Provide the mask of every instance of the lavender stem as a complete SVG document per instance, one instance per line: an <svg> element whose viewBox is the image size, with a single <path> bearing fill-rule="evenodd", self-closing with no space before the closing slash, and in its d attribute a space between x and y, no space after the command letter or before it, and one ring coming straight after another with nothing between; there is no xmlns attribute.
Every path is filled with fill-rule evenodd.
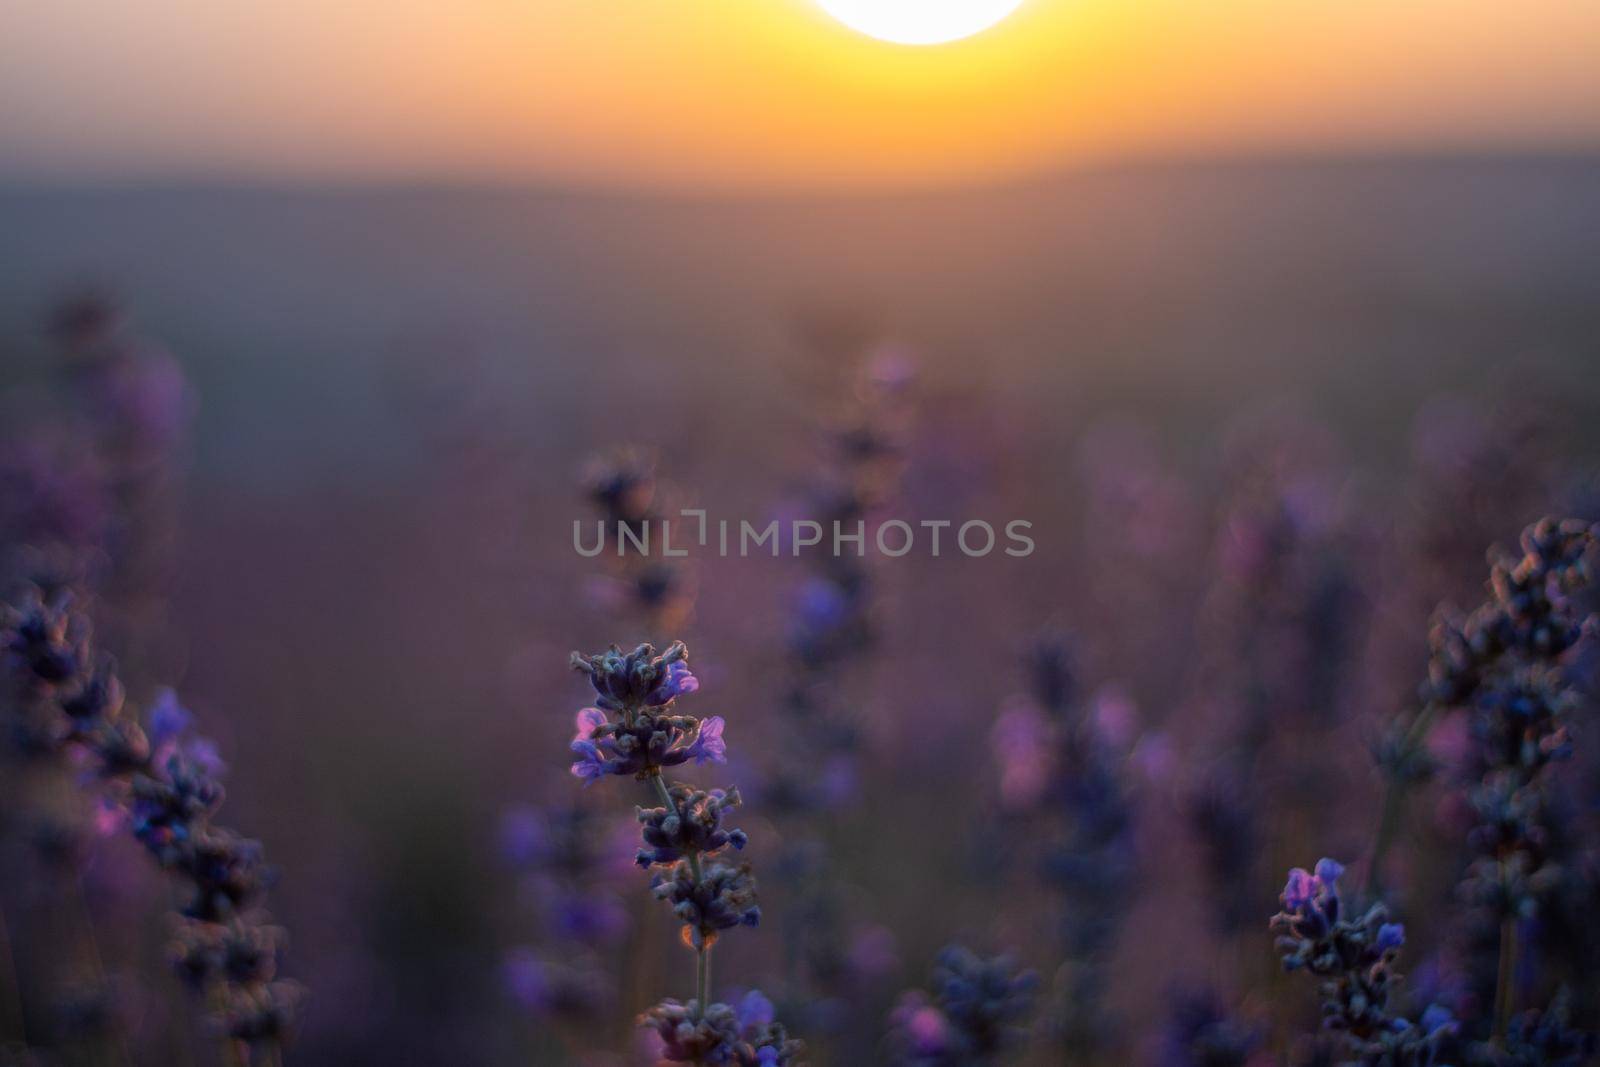
<svg viewBox="0 0 1600 1067"><path fill-rule="evenodd" d="M1365 888L1368 898L1376 898L1379 894L1382 862L1397 832L1402 819L1409 783L1391 778L1386 785L1382 810L1367 871ZM1416 751L1424 744L1436 712L1436 706L1429 702L1420 709L1406 733L1404 744L1407 751Z"/></svg>
<svg viewBox="0 0 1600 1067"><path fill-rule="evenodd" d="M699 1011L703 1016L709 991L709 954L708 947L702 944L697 951L696 989Z"/></svg>
<svg viewBox="0 0 1600 1067"><path fill-rule="evenodd" d="M1515 975L1519 945L1516 919L1512 916L1505 916L1501 922L1495 999L1493 1041L1496 1047L1503 1047L1513 1010Z"/></svg>

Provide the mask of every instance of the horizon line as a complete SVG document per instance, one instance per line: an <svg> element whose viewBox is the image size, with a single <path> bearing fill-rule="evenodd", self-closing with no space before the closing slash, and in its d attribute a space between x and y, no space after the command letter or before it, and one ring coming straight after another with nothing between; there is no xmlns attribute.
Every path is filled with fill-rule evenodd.
<svg viewBox="0 0 1600 1067"><path fill-rule="evenodd" d="M1020 173L965 177L947 175L919 180L901 177L818 179L790 182L672 178L632 181L570 175L504 176L412 173L332 174L248 174L227 170L183 169L92 174L52 171L0 173L0 195L159 193L264 193L319 195L362 194L418 195L487 194L633 200L870 200L887 198L1039 191L1065 181L1125 176L1352 167L1558 166L1600 167L1600 143L1591 146L1569 146L1318 149L1128 154Z"/></svg>

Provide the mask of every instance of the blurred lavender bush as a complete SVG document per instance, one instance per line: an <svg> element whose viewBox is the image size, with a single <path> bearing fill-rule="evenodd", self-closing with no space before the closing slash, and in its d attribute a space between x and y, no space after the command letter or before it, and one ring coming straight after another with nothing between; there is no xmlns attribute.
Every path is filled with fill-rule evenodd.
<svg viewBox="0 0 1600 1067"><path fill-rule="evenodd" d="M1130 236L1126 262L1082 263L1060 324L1031 303L1060 296L986 289L987 318L886 290L881 315L813 308L786 334L768 306L805 289L753 265L713 303L670 270L672 312L617 294L591 324L559 317L580 275L625 276L587 245L570 275L542 277L548 337L428 320L426 298L377 327L389 290L355 291L340 320L249 314L249 338L141 292L141 311L174 341L169 355L104 298L77 299L6 339L0 430L0 532L7 600L0 1063L582 1064L711 1064L1577 1064L1589 1061L1600 1016L1600 749L1594 734L1593 533L1600 503L1594 395L1577 385L1594 325L1570 266L1513 244L1503 269L1469 257L1435 289L1428 271L1366 272L1399 319L1374 348L1314 299L1273 317L1228 293L1306 291L1341 309L1361 295L1264 235L1212 286L1154 233ZM612 541L592 560L571 551L572 520L641 529L688 508L755 521L802 517L874 531L889 519L1029 518L1040 550L1028 559L905 556L665 557ZM476 263L468 323L495 322L506 262ZM1535 318L1551 356L1511 363L1504 346ZM427 222L443 257L473 258L460 220ZM396 286L440 285L445 267L393 265ZM1321 235L1359 263L1391 263L1354 236ZM1070 354L1070 361L999 352L1010 337ZM948 294L933 264L883 263ZM583 660L587 694L564 654L620 644ZM302 307L270 283L263 307ZM255 302L206 287L218 307Z"/></svg>

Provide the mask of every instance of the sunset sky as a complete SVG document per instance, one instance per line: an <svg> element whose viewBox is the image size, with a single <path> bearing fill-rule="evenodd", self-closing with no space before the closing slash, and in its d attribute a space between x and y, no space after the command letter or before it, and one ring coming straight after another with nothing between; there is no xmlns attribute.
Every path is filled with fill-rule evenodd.
<svg viewBox="0 0 1600 1067"><path fill-rule="evenodd" d="M1571 0L1027 0L1005 23L971 39L925 49L881 43L838 25L811 0L8 0L0 9L0 179L195 179L496 182L754 188L949 183L1000 178L1137 156L1526 150L1589 151L1600 146L1600 2Z"/></svg>

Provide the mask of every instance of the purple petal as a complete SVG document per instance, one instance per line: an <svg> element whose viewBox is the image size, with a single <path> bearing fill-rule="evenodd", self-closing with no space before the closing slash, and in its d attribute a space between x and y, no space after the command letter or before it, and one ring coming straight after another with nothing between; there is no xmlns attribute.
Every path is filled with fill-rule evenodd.
<svg viewBox="0 0 1600 1067"><path fill-rule="evenodd" d="M606 723L606 715L596 707L585 707L578 712L575 721L576 731L573 741L586 741L592 738L594 732Z"/></svg>
<svg viewBox="0 0 1600 1067"><path fill-rule="evenodd" d="M757 1026L769 1025L774 1019L774 1006L759 990L751 990L741 999L738 1010L739 1028L744 1030Z"/></svg>
<svg viewBox="0 0 1600 1067"><path fill-rule="evenodd" d="M941 1013L934 1007L924 1006L914 1010L906 1021L906 1029L913 1051L924 1056L940 1055L945 1051L948 1042L946 1021Z"/></svg>
<svg viewBox="0 0 1600 1067"><path fill-rule="evenodd" d="M226 771L227 767L221 756L215 743L205 738L196 738L189 741L183 748L185 756L212 778L221 777Z"/></svg>
<svg viewBox="0 0 1600 1067"><path fill-rule="evenodd" d="M579 740L571 743L571 750L581 758L571 764L570 771L575 777L591 781L605 774L605 765L603 757L593 742Z"/></svg>
<svg viewBox="0 0 1600 1067"><path fill-rule="evenodd" d="M721 763L726 762L726 745L722 736L725 723L721 717L714 716L700 721L695 740L686 751L694 758L698 765L709 761Z"/></svg>
<svg viewBox="0 0 1600 1067"><path fill-rule="evenodd" d="M1293 868L1289 873L1287 882L1281 896L1285 908L1291 911L1296 911L1311 901L1314 891L1314 884L1311 874L1302 868Z"/></svg>
<svg viewBox="0 0 1600 1067"><path fill-rule="evenodd" d="M528 950L516 950L509 954L503 966L502 975L507 989L513 998L529 1010L542 1011L549 1007L549 982L545 966Z"/></svg>
<svg viewBox="0 0 1600 1067"><path fill-rule="evenodd" d="M161 689L149 710L147 735L153 749L161 747L189 729L193 722L193 715L179 703L176 693L171 688Z"/></svg>
<svg viewBox="0 0 1600 1067"><path fill-rule="evenodd" d="M1452 1013L1448 1008L1435 1004L1428 1007L1421 1016L1420 1025L1426 1034L1431 1037L1441 1031L1454 1032L1457 1026Z"/></svg>
<svg viewBox="0 0 1600 1067"><path fill-rule="evenodd" d="M686 663L679 661L669 665L666 676L650 693L645 700L646 704L653 707L665 705L680 695L697 691L699 687L699 682Z"/></svg>
<svg viewBox="0 0 1600 1067"><path fill-rule="evenodd" d="M502 857L509 863L520 866L531 864L543 855L548 846L548 835L543 815L535 808L523 805L510 808L502 814L499 837L499 844Z"/></svg>

